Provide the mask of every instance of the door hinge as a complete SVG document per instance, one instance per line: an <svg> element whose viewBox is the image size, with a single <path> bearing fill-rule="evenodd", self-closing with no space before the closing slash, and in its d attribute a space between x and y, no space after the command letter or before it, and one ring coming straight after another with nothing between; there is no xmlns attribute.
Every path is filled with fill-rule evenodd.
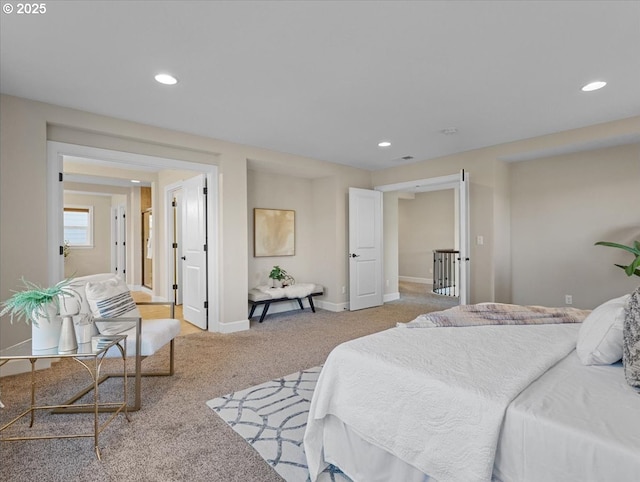
<svg viewBox="0 0 640 482"><path fill-rule="evenodd" d="M178 285L177 284L173 284L172 288L173 290L177 290L178 289Z"/></svg>
<svg viewBox="0 0 640 482"><path fill-rule="evenodd" d="M208 309L208 301L205 301L204 304L204 308L207 309Z"/></svg>
<svg viewBox="0 0 640 482"><path fill-rule="evenodd" d="M203 189L203 194L206 195L208 194L208 189L209 188L205 187Z"/></svg>
<svg viewBox="0 0 640 482"><path fill-rule="evenodd" d="M174 242L172 245L172 248L177 249L178 247L178 243Z"/></svg>
<svg viewBox="0 0 640 482"><path fill-rule="evenodd" d="M171 204L172 207L176 207L177 205L176 200L173 200Z"/></svg>
<svg viewBox="0 0 640 482"><path fill-rule="evenodd" d="M206 243L203 247L204 251L206 252L208 248Z"/></svg>
<svg viewBox="0 0 640 482"><path fill-rule="evenodd" d="M62 182L63 180L63 173L61 172L59 172L59 182Z"/></svg>
<svg viewBox="0 0 640 482"><path fill-rule="evenodd" d="M64 248L63 246L59 246L59 253L60 255L64 255Z"/></svg>

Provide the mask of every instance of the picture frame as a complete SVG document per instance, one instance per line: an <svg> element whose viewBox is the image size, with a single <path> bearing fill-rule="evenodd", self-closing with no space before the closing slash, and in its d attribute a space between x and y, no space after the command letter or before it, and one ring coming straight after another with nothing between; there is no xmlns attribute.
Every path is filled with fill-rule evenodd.
<svg viewBox="0 0 640 482"><path fill-rule="evenodd" d="M289 210L258 208L254 208L254 257L266 257L289 256L295 255L295 210Z"/></svg>

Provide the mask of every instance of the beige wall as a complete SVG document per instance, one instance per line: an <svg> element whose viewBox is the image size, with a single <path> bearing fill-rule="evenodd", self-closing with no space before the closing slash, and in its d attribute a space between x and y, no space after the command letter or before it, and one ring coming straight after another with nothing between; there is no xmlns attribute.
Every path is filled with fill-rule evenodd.
<svg viewBox="0 0 640 482"><path fill-rule="evenodd" d="M319 262L314 241L315 225L313 199L312 180L283 175L259 172L249 170L247 178L248 182L247 223L249 238L247 257L249 274L247 289L260 285L270 284L269 273L274 265L278 265L295 278L297 282L315 282L314 266ZM291 256L265 257L254 257L254 208L293 210L295 214L295 255Z"/></svg>
<svg viewBox="0 0 640 482"><path fill-rule="evenodd" d="M65 206L73 205L91 207L93 208L93 247L71 247L69 256L65 258L64 265L65 277L76 276L83 276L91 274L110 272L111 268L111 207L112 203L111 196L75 194L65 193L64 198Z"/></svg>
<svg viewBox="0 0 640 482"><path fill-rule="evenodd" d="M220 199L220 216L223 220L220 231L220 244L225 251L221 257L219 277L226 279L221 288L219 312L222 323L246 319L247 253L246 202L246 159L256 151L236 145L55 106L2 95L0 99L0 220L2 227L0 238L0 299L6 299L10 294L10 290L18 288L21 277L46 285L48 281L47 262L47 129L51 140L201 163L218 162L223 190ZM8 346L29 337L29 326L10 326L7 318L0 321L0 346ZM13 209L17 204L25 207L20 213ZM28 256L16 256L26 252Z"/></svg>
<svg viewBox="0 0 640 482"><path fill-rule="evenodd" d="M325 301L328 307L339 309L348 301L348 293L342 293L342 286L348 286L348 218L347 193L350 186L363 188L405 181L455 174L463 168L470 173L471 239L483 235L484 245L471 245L471 301L510 301L512 288L515 301L523 292L544 294L541 284L523 285L521 262L523 251L516 251L511 267L512 250L522 243L528 228L509 224L522 217L511 212L515 207L511 200L510 182L521 178L518 173L511 178L508 173L545 160L510 165L503 161L506 157L592 143L596 140L635 135L640 131L640 117L628 119L477 150L385 170L370 172L339 165L187 134L3 95L0 103L0 299L6 299L22 278L47 285L47 139L56 141L219 166L219 270L218 277L220 322L228 326L246 320L246 289L253 284L249 268L248 170L310 179L311 195L302 194L294 199L311 211L315 223L313 244L316 260L308 273L326 287ZM600 232L590 232L584 242L589 245L600 237L607 238L638 236L623 230L624 226L638 226L638 219L625 214L621 222L619 211L639 204L636 189L608 189L619 197L616 203L605 202L607 209L596 209L587 221L602 227ZM575 268L594 256L602 256L606 272L594 282L604 290L600 296L624 289L631 283L609 267L616 254L603 248L593 248L601 253L566 252ZM4 347L28 338L30 331L27 325L9 327L7 318L0 320L0 346ZM626 156L624 172L637 173L635 151ZM539 175L541 179L556 176L554 163L549 163ZM563 205L555 204L554 209L558 216L570 216L572 212ZM608 171L609 158L592 161L601 171ZM140 202L133 193L128 211L134 213ZM584 181L597 189L599 177L595 175ZM575 287L575 305L583 304L581 292ZM625 174L618 177L627 184L638 179ZM592 295L585 305L594 303L597 296Z"/></svg>
<svg viewBox="0 0 640 482"><path fill-rule="evenodd" d="M425 281L432 279L433 249L455 249L455 234L454 188L440 191L417 193L413 199L399 199L399 209L398 235L399 243L399 277L419 278Z"/></svg>
<svg viewBox="0 0 640 482"><path fill-rule="evenodd" d="M393 300L399 297L399 287L398 283L399 269L399 230L398 226L399 220L399 192L383 192L383 226L384 278L385 282L384 293Z"/></svg>
<svg viewBox="0 0 640 482"><path fill-rule="evenodd" d="M551 306L564 306L565 294L572 294L574 307L591 309L606 300L630 292L640 284L638 277L629 278L613 263L628 264L633 257L624 251L593 245L600 240L629 244L634 240L640 240L640 144L631 145L522 162L511 164L511 204L513 301L519 304L535 304Z"/></svg>
<svg viewBox="0 0 640 482"><path fill-rule="evenodd" d="M515 165L504 160L523 156L533 159L547 155L551 152L566 149L571 150L590 149L599 142L607 143L617 139L637 138L640 128L640 116L612 122L465 152L459 154L389 169L372 172L372 185L377 186L455 174L464 168L470 175L470 240L471 302L493 301L510 302L516 299L515 291L520 285L510 279L518 269L512 263L511 249L518 244L518 240L513 239L511 201L510 170ZM548 167L547 177L555 176L553 165ZM611 275L600 281L605 283L616 282ZM478 235L484 238L484 245L475 244ZM623 193L624 199L633 199L635 194ZM558 205L557 210L565 209ZM606 164L606 159L599 162Z"/></svg>

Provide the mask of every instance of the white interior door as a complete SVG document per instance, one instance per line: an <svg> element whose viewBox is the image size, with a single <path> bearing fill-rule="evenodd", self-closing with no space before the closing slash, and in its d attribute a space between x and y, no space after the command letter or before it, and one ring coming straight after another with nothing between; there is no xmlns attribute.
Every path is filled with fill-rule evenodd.
<svg viewBox="0 0 640 482"><path fill-rule="evenodd" d="M182 191L181 189L174 192L173 227L173 237L172 246L174 246L173 255L173 286L177 286L174 289L174 300L177 305L183 305L183 286L182 277L183 273L182 246L182 207L183 203L182 196Z"/></svg>
<svg viewBox="0 0 640 482"><path fill-rule="evenodd" d="M183 315L185 320L203 329L207 329L207 255L205 179L205 175L199 175L184 181L182 195L182 234L183 288L182 292L183 302Z"/></svg>
<svg viewBox="0 0 640 482"><path fill-rule="evenodd" d="M111 207L112 218L111 229L112 246L111 253L111 272L122 275L126 282L126 213L125 206L121 205Z"/></svg>
<svg viewBox="0 0 640 482"><path fill-rule="evenodd" d="M459 241L458 239L460 256L459 263L459 281L460 285L459 296L459 305L465 305L470 303L470 270L469 215L469 174L464 169L460 173L459 189L457 189L458 199L458 212L459 224L458 231Z"/></svg>
<svg viewBox="0 0 640 482"><path fill-rule="evenodd" d="M382 192L355 188L349 188L349 306L351 311L382 305L383 301L382 224Z"/></svg>

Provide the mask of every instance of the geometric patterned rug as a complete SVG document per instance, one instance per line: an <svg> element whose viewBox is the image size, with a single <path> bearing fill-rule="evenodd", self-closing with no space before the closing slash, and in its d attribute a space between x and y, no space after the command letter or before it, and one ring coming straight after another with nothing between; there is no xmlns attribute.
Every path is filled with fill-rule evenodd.
<svg viewBox="0 0 640 482"><path fill-rule="evenodd" d="M238 433L288 482L305 482L310 481L303 444L303 440L311 399L322 367L315 367L217 398L208 401L207 405ZM348 482L351 480L337 468L331 465L319 476L318 481Z"/></svg>

